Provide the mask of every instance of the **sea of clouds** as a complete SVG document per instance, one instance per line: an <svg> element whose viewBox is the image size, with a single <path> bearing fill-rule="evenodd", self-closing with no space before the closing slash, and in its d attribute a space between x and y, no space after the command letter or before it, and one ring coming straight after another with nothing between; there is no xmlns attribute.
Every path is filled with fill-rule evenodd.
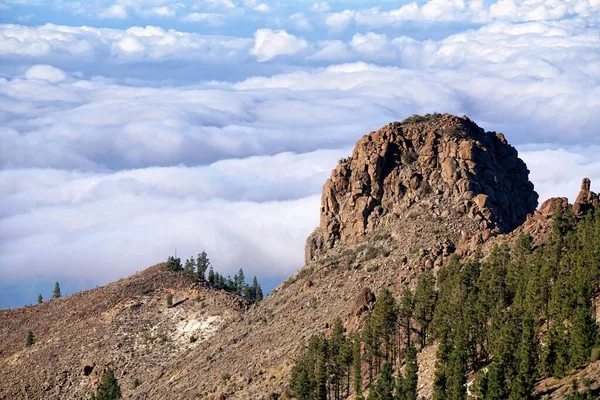
<svg viewBox="0 0 600 400"><path fill-rule="evenodd" d="M247 276L257 275L271 287L302 266L304 240L317 224L321 188L338 159L349 154L357 138L388 123L417 113L446 112L469 116L486 129L503 132L525 160L541 199L559 195L575 198L584 175L600 190L600 0L434 0L415 2L382 2L376 7L365 1L308 2L211 0L203 2L148 0L59 2L0 0L0 237L0 285L12 294L0 298L0 307L30 302L29 298L12 295L32 281L68 280L74 290L108 282L161 261L176 251L182 259L206 249L216 268L228 275L243 267Z"/></svg>

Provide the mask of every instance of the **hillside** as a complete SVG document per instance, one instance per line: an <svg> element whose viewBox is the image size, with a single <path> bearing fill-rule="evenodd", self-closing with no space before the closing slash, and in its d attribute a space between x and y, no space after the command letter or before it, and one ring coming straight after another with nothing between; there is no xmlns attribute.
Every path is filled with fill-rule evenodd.
<svg viewBox="0 0 600 400"><path fill-rule="evenodd" d="M11 310L0 310L0 373L2 380L0 387L0 399L13 399L25 396L30 399L62 398L77 399L88 399L104 370L109 367L114 368L126 399L136 392L134 382L148 383L161 379L165 371L165 367L212 338L222 327L239 320L247 304L238 297L209 287L179 273L165 271L164 264L159 264L129 277L105 286L49 301L42 304ZM25 340L28 330L35 334L35 344L26 349ZM168 294L172 294L174 306L168 309L166 301Z"/></svg>
<svg viewBox="0 0 600 400"><path fill-rule="evenodd" d="M538 197L529 179L527 167L501 134L484 131L468 118L435 114L390 124L361 138L350 157L340 161L325 184L322 199L320 224L306 242L306 264L261 302L250 307L238 298L157 266L110 285L27 308L1 311L0 375L5 383L0 390L0 398L12 399L26 392L30 399L53 398L87 398L104 367L114 367L127 399L284 399L295 358L312 335L330 332L334 320L340 317L348 335L361 329L380 289L387 289L397 299L406 288L414 288L417 276L426 271L440 272L455 255L467 260L480 250L485 258L496 244L506 243L512 246L521 234L531 234L535 248L547 243L552 233L552 216L558 204L570 209L565 199L549 199L536 211ZM434 342L418 353L419 394L431 398L437 346ZM584 180L580 196L572 209L576 217L586 216L598 203L598 196L590 190L590 182ZM572 381L568 378L540 381L538 391L561 399ZM598 363L572 373L597 380ZM171 291L175 301L188 299L170 310L165 305L165 297ZM34 331L38 342L30 348L24 347L27 330ZM190 343L192 334L199 339ZM136 377L140 384L133 388Z"/></svg>

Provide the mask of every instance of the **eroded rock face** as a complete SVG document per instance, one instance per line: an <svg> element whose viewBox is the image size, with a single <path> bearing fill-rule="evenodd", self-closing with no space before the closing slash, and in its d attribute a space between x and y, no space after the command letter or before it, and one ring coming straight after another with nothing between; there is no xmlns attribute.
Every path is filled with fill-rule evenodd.
<svg viewBox="0 0 600 400"><path fill-rule="evenodd" d="M599 195L598 195L591 191L591 182L589 178L584 178L582 182L581 189L579 193L573 206L573 212L575 216L581 217L588 213L589 211L593 211L600 201Z"/></svg>
<svg viewBox="0 0 600 400"><path fill-rule="evenodd" d="M428 213L446 219L467 217L479 228L491 234L509 232L521 224L528 214L536 210L538 196L528 178L529 171L513 147L509 145L503 135L484 131L468 118L437 114L432 116L414 117L402 123L392 123L361 138L349 158L341 160L324 186L321 205L320 225L307 240L306 251L307 261L340 243L352 243L379 229L402 230L402 226L393 225L400 219L394 217L411 212Z"/></svg>

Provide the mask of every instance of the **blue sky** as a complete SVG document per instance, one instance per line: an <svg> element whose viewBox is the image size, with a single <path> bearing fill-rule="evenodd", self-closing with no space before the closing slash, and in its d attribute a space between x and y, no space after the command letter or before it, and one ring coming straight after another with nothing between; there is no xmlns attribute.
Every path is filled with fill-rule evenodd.
<svg viewBox="0 0 600 400"><path fill-rule="evenodd" d="M0 308L33 303L40 291L47 297L57 279L68 293L106 283L162 261L176 250L184 259L205 249L218 269L227 275L243 267L247 276L257 275L269 289L302 266L304 240L317 224L321 187L338 159L349 154L359 136L414 113L445 112L468 115L486 129L503 132L527 162L541 200L555 195L576 196L582 176L590 176L593 190L600 180L600 113L600 0L431 0L414 2L209 0L199 1L163 0L44 1L0 0Z"/></svg>

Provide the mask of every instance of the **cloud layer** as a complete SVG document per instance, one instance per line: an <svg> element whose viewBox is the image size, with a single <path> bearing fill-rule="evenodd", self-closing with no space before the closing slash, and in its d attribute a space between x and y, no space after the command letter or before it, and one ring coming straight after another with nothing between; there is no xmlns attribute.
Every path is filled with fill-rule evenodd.
<svg viewBox="0 0 600 400"><path fill-rule="evenodd" d="M161 261L175 251L184 258L206 248L218 269L230 275L242 266L248 273L280 281L302 265L304 239L317 224L321 187L338 159L348 154L360 135L415 113L444 112L468 115L486 129L504 132L526 161L541 198L565 194L573 200L583 176L590 176L595 187L600 181L600 132L600 50L597 0L502 0L497 2L442 0L367 8L350 2L277 3L253 1L207 0L202 3L136 0L87 2L79 10L63 2L61 12L97 20L97 25L0 24L0 105L0 279L16 287L31 279L79 279L86 282L103 283ZM230 25L241 20L257 28L242 34L232 29ZM26 7L13 1L1 3L10 12ZM118 27L133 19L153 22L145 25ZM29 11L57 7L43 2ZM185 28L201 24L208 33ZM178 21L178 26L160 21Z"/></svg>

